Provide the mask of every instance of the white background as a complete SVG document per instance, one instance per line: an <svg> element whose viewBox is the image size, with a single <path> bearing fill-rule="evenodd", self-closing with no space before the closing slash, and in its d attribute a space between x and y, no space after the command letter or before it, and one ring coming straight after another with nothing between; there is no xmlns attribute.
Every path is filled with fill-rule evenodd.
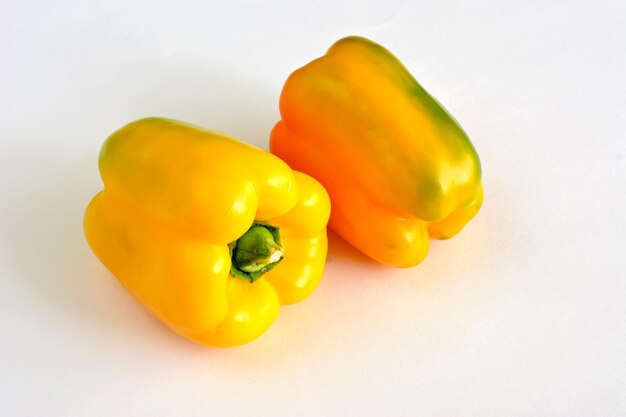
<svg viewBox="0 0 626 417"><path fill-rule="evenodd" d="M626 416L626 1L444 1L325 2L317 1L175 2L62 2L2 1L0 13L0 416L19 416ZM408 270L386 268L370 262L332 235L326 273L318 290L305 302L283 309L277 321L262 338L238 349L203 348L174 335L133 301L88 249L82 234L82 213L89 200L101 187L97 166L98 149L109 133L133 119L154 115L175 118L225 132L266 149L270 129L279 118L277 104L281 86L290 72L323 53L336 39L351 34L367 36L386 46L402 60L420 82L452 112L468 132L482 159L486 202L476 219L454 240L434 243L426 261Z"/></svg>

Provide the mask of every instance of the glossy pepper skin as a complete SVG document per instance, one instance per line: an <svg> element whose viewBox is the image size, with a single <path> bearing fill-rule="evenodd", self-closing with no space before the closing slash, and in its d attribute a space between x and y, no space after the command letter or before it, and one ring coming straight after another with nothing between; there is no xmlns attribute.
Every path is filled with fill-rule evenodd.
<svg viewBox="0 0 626 417"><path fill-rule="evenodd" d="M428 252L429 237L444 239L455 236L478 211L482 202L481 169L479 158L467 135L447 111L420 86L398 59L382 46L361 37L348 37L338 41L324 55L292 73L284 85L280 99L281 119L271 133L270 150L289 164L292 168L309 174L320 181L328 191L332 204L330 227L351 244L376 261L390 266L407 267L421 262Z"/></svg>
<svg viewBox="0 0 626 417"><path fill-rule="evenodd" d="M299 302L308 296L318 284L323 271L327 249L326 227L330 209L327 193L319 183L305 174L293 171L283 161L271 154L231 138L172 120L152 118L133 122L117 131L105 141L100 154L99 167L105 187L89 204L84 217L84 229L88 242L96 255L128 291L155 316L177 333L201 344L217 346L231 346L246 343L261 335L276 318L280 305ZM265 225L279 232L283 252L274 257L273 268L252 283L231 275L231 254L234 243L254 245L256 239L238 240L254 226L261 224L264 239L274 240Z"/></svg>

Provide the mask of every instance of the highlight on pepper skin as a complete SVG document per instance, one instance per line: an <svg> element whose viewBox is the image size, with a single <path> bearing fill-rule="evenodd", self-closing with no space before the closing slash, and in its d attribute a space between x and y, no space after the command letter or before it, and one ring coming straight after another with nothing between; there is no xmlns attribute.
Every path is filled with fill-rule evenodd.
<svg viewBox="0 0 626 417"><path fill-rule="evenodd" d="M280 97L281 120L273 128L270 138L270 151L288 163L292 168L310 175L322 183L330 195L332 206L329 227L349 243L377 262L396 267L408 267L420 263L428 252L429 238L447 239L456 235L479 210L482 203L481 167L478 155L467 135L447 110L417 82L400 61L382 46L362 37L349 37L337 41L325 54L293 72L287 79Z"/></svg>
<svg viewBox="0 0 626 417"><path fill-rule="evenodd" d="M93 198L85 212L84 227L87 240L94 253L135 299L173 331L200 344L215 346L232 346L247 343L267 330L278 314L280 305L303 301L315 288L321 279L327 252L326 228L330 209L329 197L323 187L308 175L294 171L274 155L220 134L169 119L149 118L130 123L111 135L102 147L98 163L105 188Z"/></svg>

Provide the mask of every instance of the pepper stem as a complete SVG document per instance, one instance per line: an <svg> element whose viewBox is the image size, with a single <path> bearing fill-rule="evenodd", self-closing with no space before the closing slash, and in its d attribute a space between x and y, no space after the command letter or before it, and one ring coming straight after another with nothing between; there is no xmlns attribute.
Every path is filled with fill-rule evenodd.
<svg viewBox="0 0 626 417"><path fill-rule="evenodd" d="M276 266L283 258L284 250L280 245L280 236L277 227L259 223L254 223L239 239L229 245L231 260L231 274L233 277L240 278L252 283L259 279L262 275Z"/></svg>

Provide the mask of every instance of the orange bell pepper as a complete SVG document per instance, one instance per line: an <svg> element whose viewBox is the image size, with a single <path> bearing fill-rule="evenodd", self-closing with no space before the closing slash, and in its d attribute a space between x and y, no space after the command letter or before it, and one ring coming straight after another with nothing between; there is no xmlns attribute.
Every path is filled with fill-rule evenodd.
<svg viewBox="0 0 626 417"><path fill-rule="evenodd" d="M336 42L326 54L295 71L285 83L280 100L281 119L271 133L270 150L289 164L292 168L309 174L322 183L330 195L332 207L329 226L351 244L378 262L388 265L402 267L412 266L423 260L429 248L429 237L444 239L455 236L478 211L482 203L481 166L477 153L465 132L446 110L416 81L398 59L383 47L364 38L350 37Z"/></svg>

